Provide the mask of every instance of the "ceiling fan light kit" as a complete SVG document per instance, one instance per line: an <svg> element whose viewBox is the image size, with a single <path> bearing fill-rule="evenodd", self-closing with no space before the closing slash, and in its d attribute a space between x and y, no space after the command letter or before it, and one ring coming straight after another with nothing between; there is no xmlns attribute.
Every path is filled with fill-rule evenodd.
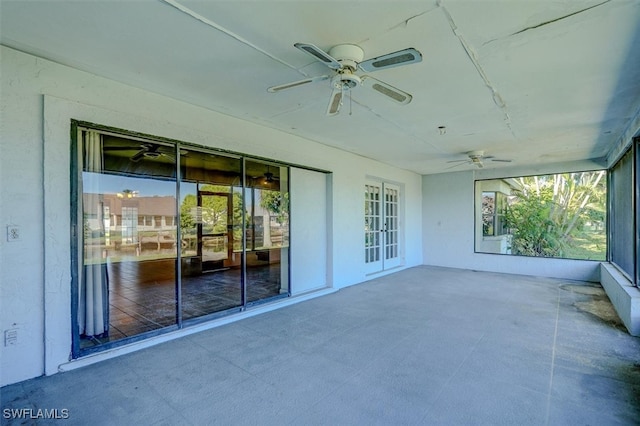
<svg viewBox="0 0 640 426"><path fill-rule="evenodd" d="M358 69L369 72L417 63L423 59L420 52L413 48L409 48L363 61L364 53L362 48L353 44L342 44L334 46L327 53L313 44L303 43L294 43L295 47L308 54L324 64L333 71L333 75L327 75L312 77L298 81L270 87L266 90L273 93L315 82L330 79L332 92L327 110L329 116L337 115L345 97L351 95L351 91L359 86L363 86L373 90L390 100L402 105L408 104L412 99L411 95L391 85L366 75L359 76L355 74Z"/></svg>
<svg viewBox="0 0 640 426"><path fill-rule="evenodd" d="M362 82L361 78L356 75L349 72L343 72L345 73L340 73L333 77L332 81L332 85L334 89L345 90L349 90L355 87L360 85Z"/></svg>

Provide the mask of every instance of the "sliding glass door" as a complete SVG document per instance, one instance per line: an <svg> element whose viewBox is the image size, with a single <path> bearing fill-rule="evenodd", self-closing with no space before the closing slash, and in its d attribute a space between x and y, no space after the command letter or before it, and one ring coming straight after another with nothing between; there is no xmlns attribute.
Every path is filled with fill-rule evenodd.
<svg viewBox="0 0 640 426"><path fill-rule="evenodd" d="M78 235L73 248L76 270L73 283L74 335L74 357L97 350L183 326L189 322L206 320L216 315L239 311L250 304L289 294L289 213L288 168L273 162L255 160L236 155L107 131L79 128L74 145L77 155L73 222Z"/></svg>
<svg viewBox="0 0 640 426"><path fill-rule="evenodd" d="M81 347L88 347L176 324L175 284L176 244L175 159L172 147L156 143L143 143L89 130L81 133L81 183L82 193L78 226L81 230L82 266L79 271L77 317Z"/></svg>
<svg viewBox="0 0 640 426"><path fill-rule="evenodd" d="M241 306L243 302L243 291L241 275L242 246L242 159L182 148L180 154L181 171L180 194L181 270L181 303L183 319L195 318Z"/></svg>
<svg viewBox="0 0 640 426"><path fill-rule="evenodd" d="M288 168L269 163L246 160L246 172L245 201L247 217L246 238L246 268L247 302L253 302L289 292L288 273L289 227L289 207Z"/></svg>

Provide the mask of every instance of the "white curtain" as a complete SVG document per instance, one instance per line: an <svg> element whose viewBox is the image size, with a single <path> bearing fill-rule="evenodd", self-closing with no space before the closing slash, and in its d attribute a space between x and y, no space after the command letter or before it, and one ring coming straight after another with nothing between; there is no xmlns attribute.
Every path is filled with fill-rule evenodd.
<svg viewBox="0 0 640 426"><path fill-rule="evenodd" d="M108 277L106 260L102 255L102 246L98 244L88 244L86 237L84 242L83 265L81 272L79 291L78 318L80 335L93 336L99 336L108 334L109 320ZM83 217L82 224L84 229L97 226L101 237L104 237L104 207L103 198L100 188L100 174L103 170L102 139L100 133L89 131L84 132L83 153L84 170L82 183L83 187ZM96 228L90 230L91 236L95 236ZM91 218L91 222L85 222L85 217Z"/></svg>

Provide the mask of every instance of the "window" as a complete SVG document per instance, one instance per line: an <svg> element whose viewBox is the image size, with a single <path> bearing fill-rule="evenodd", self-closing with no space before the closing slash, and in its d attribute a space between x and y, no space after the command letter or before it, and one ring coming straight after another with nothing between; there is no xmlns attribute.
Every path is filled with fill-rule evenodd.
<svg viewBox="0 0 640 426"><path fill-rule="evenodd" d="M496 236L506 234L507 230L505 225L504 216L507 200L505 194L498 192L482 192L482 210L483 236Z"/></svg>
<svg viewBox="0 0 640 426"><path fill-rule="evenodd" d="M137 207L128 207L122 206L122 218L121 235L124 242L128 243L132 243L136 242L137 238Z"/></svg>
<svg viewBox="0 0 640 426"><path fill-rule="evenodd" d="M152 216L144 215L140 214L139 216L138 214L138 225L141 227L149 227L153 226L153 223Z"/></svg>
<svg viewBox="0 0 640 426"><path fill-rule="evenodd" d="M607 241L605 228L606 220L606 170L590 171L476 181L476 252L506 254L540 257L553 257L592 260L606 260Z"/></svg>

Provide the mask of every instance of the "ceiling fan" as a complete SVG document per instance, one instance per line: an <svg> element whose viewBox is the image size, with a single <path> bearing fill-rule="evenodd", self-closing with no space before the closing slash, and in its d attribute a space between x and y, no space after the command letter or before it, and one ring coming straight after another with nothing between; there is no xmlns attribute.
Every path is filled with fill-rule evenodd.
<svg viewBox="0 0 640 426"><path fill-rule="evenodd" d="M480 150L466 152L468 159L447 161L447 163L459 163L447 168L450 169L462 165L466 164L470 164L474 165L479 168L483 168L484 166L483 161L488 160L495 162L503 162L507 163L513 161L508 159L498 159L493 156L485 156L484 151Z"/></svg>
<svg viewBox="0 0 640 426"><path fill-rule="evenodd" d="M268 165L267 167L267 171L265 172L263 177L265 182L268 183L272 183L276 181L279 181L279 176L274 175L274 173L270 171L270 167Z"/></svg>
<svg viewBox="0 0 640 426"><path fill-rule="evenodd" d="M103 149L105 151L137 151L129 158L133 162L139 162L142 158L156 159L162 156L165 156L172 159L175 157L171 154L161 150L162 145L145 142L140 144L139 149L131 146L104 146Z"/></svg>
<svg viewBox="0 0 640 426"><path fill-rule="evenodd" d="M364 53L362 48L353 44L342 44L332 47L327 53L313 44L301 43L295 43L294 46L324 64L333 71L332 73L270 87L266 90L273 93L319 81L330 80L332 91L326 115L333 116L338 114L345 96L358 86L364 86L378 92L394 102L404 105L412 101L411 95L386 83L367 75L356 75L358 69L366 72L370 72L417 63L423 59L420 52L412 47L363 61Z"/></svg>

